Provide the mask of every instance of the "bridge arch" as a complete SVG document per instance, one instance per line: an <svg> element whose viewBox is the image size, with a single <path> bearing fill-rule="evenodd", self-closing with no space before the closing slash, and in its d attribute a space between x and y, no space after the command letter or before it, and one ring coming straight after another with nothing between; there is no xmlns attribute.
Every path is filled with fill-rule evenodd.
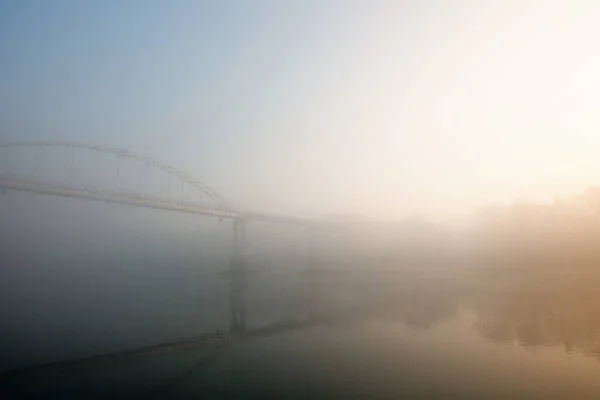
<svg viewBox="0 0 600 400"><path fill-rule="evenodd" d="M144 164L155 168L177 178L198 189L202 193L215 202L226 211L233 212L237 212L237 208L230 202L220 195L213 189L186 173L170 165L149 157L142 156L132 152L127 149L108 146L104 146L82 142L74 141L64 141L55 140L51 141L16 141L4 143L0 143L0 149L31 147L36 147L41 148L54 147L80 149L84 149L95 152L112 154L127 159L131 159Z"/></svg>

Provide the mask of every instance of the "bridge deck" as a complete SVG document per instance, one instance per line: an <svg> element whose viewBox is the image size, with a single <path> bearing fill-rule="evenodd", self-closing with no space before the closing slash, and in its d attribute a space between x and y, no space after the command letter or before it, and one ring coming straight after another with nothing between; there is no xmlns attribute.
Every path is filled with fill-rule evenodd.
<svg viewBox="0 0 600 400"><path fill-rule="evenodd" d="M4 178L0 178L0 188L11 190L22 191L71 198L122 204L140 207L204 215L225 218L236 218L240 215L230 211L215 209L196 204L190 203L174 202L156 198L132 194L117 194L98 190L73 188L66 186L53 185L12 180Z"/></svg>

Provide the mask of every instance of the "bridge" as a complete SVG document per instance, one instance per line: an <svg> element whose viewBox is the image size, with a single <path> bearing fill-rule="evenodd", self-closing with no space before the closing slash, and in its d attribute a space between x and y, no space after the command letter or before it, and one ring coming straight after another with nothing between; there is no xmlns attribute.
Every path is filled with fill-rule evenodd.
<svg viewBox="0 0 600 400"><path fill-rule="evenodd" d="M230 279L230 305L231 329L227 334L201 335L151 347L75 361L75 365L104 363L108 360L126 360L132 357L175 350L192 345L206 346L210 343L230 342L232 338L253 337L306 326L306 321L279 324L253 331L247 330L245 296L248 276L247 263L247 224L255 222L282 224L291 224L307 230L307 263L309 272L316 270L315 244L312 238L315 232L337 232L346 228L332 222L282 215L247 211L233 204L203 182L172 166L151 158L138 155L126 149L69 141L20 141L0 144L0 191L4 196L11 191L29 192L36 194L110 203L212 217L232 221L233 239L230 267L226 274ZM309 321L314 322L318 317L316 312L318 304L311 304ZM308 274L315 280L316 274ZM318 286L313 282L311 288Z"/></svg>
<svg viewBox="0 0 600 400"><path fill-rule="evenodd" d="M232 282L231 300L232 308L232 330L244 330L243 292L246 285L246 232L248 222L261 222L281 224L292 224L309 230L313 235L316 230L334 232L346 228L328 221L265 213L247 211L234 205L203 182L172 166L149 157L141 156L126 149L72 141L17 141L0 144L0 189L2 194L12 191L18 191L70 198L111 203L213 217L232 221L233 235L233 245L229 275ZM309 244L309 251L314 252L314 244ZM313 243L309 233L308 242ZM314 256L307 256L314 261Z"/></svg>
<svg viewBox="0 0 600 400"><path fill-rule="evenodd" d="M0 144L0 187L3 191L12 190L120 204L239 220L308 225L323 225L322 221L275 214L245 211L235 206L211 188L188 174L172 166L151 158L138 155L126 149L69 141L21 141ZM96 175L81 174L83 170Z"/></svg>

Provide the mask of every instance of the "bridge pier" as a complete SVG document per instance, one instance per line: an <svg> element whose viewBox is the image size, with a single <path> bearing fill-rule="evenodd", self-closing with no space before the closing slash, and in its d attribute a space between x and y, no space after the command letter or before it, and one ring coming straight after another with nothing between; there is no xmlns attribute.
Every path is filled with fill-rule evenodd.
<svg viewBox="0 0 600 400"><path fill-rule="evenodd" d="M315 241L314 243L314 238L309 238L307 249L308 291L308 296L309 318L312 322L319 318L319 295L320 293L319 282L321 278L318 267L317 251Z"/></svg>
<svg viewBox="0 0 600 400"><path fill-rule="evenodd" d="M231 276L230 279L230 291L231 333L243 334L246 330L246 305L247 277L246 235L246 220L242 218L237 218L233 220L233 236L232 257L230 267Z"/></svg>

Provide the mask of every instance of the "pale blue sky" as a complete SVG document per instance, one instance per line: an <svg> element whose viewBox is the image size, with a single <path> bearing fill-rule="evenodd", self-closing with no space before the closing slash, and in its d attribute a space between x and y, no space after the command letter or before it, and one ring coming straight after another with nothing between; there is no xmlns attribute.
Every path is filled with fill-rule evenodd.
<svg viewBox="0 0 600 400"><path fill-rule="evenodd" d="M598 95L600 13L594 1L362 1L175 1L141 0L118 1L8 0L0 3L0 139L70 139L127 148L172 164L201 179L241 207L302 214L348 212L398 217L418 212L437 218L464 214L483 203L521 198L545 200L600 183Z"/></svg>

